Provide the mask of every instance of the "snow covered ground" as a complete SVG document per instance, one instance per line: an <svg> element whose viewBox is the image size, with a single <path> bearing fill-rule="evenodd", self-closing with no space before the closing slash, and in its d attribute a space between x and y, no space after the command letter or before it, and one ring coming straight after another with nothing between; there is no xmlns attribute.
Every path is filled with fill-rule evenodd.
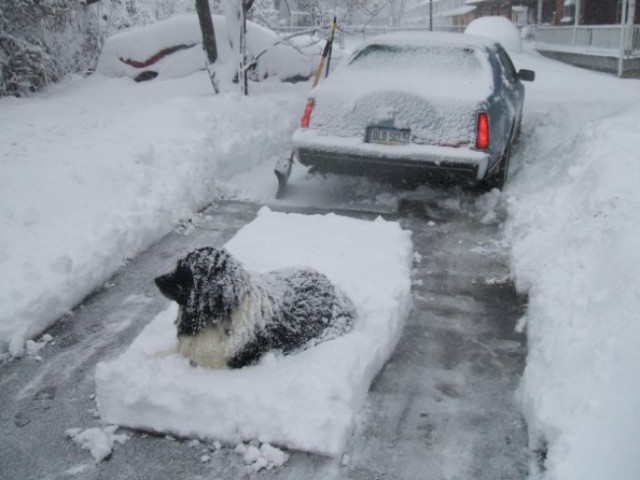
<svg viewBox="0 0 640 480"><path fill-rule="evenodd" d="M206 75L201 72L184 78L140 84L101 76L66 81L31 99L0 99L0 299L0 354L20 355L27 339L36 337L131 258L217 196L237 195L259 199L271 198L275 189L272 164L286 152L309 86L268 82L254 87L248 99L229 92L214 98ZM536 82L528 84L521 145L513 157L512 177L501 199L509 214L504 231L512 252L512 273L521 291L529 293L529 310L521 326L527 329L530 353L519 394L541 468L533 474L545 479L636 479L640 477L640 445L636 439L640 426L640 378L638 349L640 296L637 212L640 206L639 173L640 82L577 69L528 53L513 55L517 67L537 70ZM292 177L293 192L310 204L328 203L334 187L347 180L330 183L320 178L307 178L298 168ZM370 194L377 206L393 206L395 199L362 181L351 184Z"/></svg>

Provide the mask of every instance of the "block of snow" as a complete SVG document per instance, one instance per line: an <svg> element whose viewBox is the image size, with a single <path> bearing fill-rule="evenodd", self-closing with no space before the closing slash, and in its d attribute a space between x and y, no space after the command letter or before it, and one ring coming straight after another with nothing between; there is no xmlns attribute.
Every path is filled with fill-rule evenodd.
<svg viewBox="0 0 640 480"><path fill-rule="evenodd" d="M253 222L245 226L225 247L250 269L259 272L292 266L310 266L324 273L350 295L360 316L353 330L347 334L293 356L269 355L258 365L237 370L214 370L188 366L188 361L176 352L175 304L158 315L143 331L125 353L113 361L99 364L96 371L97 400L103 419L110 423L156 432L234 443L253 440L283 447L334 456L341 454L373 378L390 356L400 336L404 321L411 307L410 278L412 251L410 232L402 230L397 222L356 220L331 214L323 216L275 213L264 207Z"/></svg>
<svg viewBox="0 0 640 480"><path fill-rule="evenodd" d="M243 462L252 470L257 472L263 469L270 470L273 468L281 467L289 460L289 455L281 450L266 443L262 444L259 448L253 444L246 445L242 443L236 446L235 452L243 457Z"/></svg>

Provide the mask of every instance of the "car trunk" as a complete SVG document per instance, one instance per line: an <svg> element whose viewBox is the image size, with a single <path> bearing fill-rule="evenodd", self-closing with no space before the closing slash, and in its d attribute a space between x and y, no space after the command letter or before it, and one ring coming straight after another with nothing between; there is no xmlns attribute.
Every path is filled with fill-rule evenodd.
<svg viewBox="0 0 640 480"><path fill-rule="evenodd" d="M353 72L345 68L334 81L315 91L315 104L310 121L310 129L321 135L357 138L367 141L366 132L369 127L378 126L409 130L411 143L428 145L461 146L475 143L477 113L491 92L492 86L483 75L478 78L439 78L435 75L426 75L423 70L410 71L398 81L397 73L376 72L375 76L366 75L364 71Z"/></svg>

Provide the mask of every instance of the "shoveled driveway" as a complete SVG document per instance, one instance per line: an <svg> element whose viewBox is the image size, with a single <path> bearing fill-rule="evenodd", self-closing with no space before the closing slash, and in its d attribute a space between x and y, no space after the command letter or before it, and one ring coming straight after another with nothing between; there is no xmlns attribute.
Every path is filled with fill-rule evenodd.
<svg viewBox="0 0 640 480"><path fill-rule="evenodd" d="M252 220L259 205L237 201L223 201L216 204L124 266L117 275L49 330L55 341L39 352L41 358L27 357L0 366L0 480L75 479L257 479L452 480L513 480L526 478L528 461L526 427L516 405L515 393L526 355L525 336L514 332L526 300L517 296L510 281L497 225L484 225L472 211L455 211L401 202L401 211L390 214L413 233L415 256L413 275L414 306L395 354L376 378L345 455L339 460L294 452L285 467L256 473L247 470L231 446L216 450L212 444L189 445L189 441L134 432L126 445L116 446L110 459L95 466L91 456L64 437L68 428L99 425L94 398L94 365L122 353L149 321L167 306L151 279L171 268L178 257L195 246L225 244L241 226ZM374 219L375 213L341 211L343 215ZM211 457L206 463L200 459L205 453Z"/></svg>

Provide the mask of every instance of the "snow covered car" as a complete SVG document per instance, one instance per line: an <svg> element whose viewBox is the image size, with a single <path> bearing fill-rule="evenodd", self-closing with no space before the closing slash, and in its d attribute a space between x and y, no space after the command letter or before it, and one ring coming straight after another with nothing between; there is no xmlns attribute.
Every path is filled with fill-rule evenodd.
<svg viewBox="0 0 640 480"><path fill-rule="evenodd" d="M183 77L197 71L205 69L206 61L198 18L196 14L183 14L149 25L118 33L108 38L103 47L95 71L110 76L127 76L140 81L156 78L162 79ZM315 68L323 45L309 41L306 46L298 39L296 47L283 41L276 33L269 29L248 21L247 26L247 51L250 60L256 58L255 79L261 79L276 76L283 80L309 78ZM212 15L217 46L219 63L234 65L234 56L229 39L225 16Z"/></svg>
<svg viewBox="0 0 640 480"><path fill-rule="evenodd" d="M507 176L511 146L518 135L522 116L524 93L523 80L532 81L536 75L530 70L516 71L507 53L499 43L485 38L453 33L414 32L381 36L363 43L338 67L325 83L313 90L293 139L294 150L300 162L319 171L367 175L397 176L410 181L444 184L459 183L501 188Z"/></svg>

